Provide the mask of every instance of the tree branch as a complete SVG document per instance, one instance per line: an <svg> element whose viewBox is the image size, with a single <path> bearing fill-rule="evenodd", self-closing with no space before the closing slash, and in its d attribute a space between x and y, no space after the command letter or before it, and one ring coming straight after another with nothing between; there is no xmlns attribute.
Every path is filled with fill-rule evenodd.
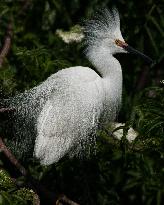
<svg viewBox="0 0 164 205"><path fill-rule="evenodd" d="M3 141L1 137L0 138L0 148L3 152L5 155L9 160L20 172L23 176L26 176L27 175L27 171L25 169L18 161L15 157L6 146Z"/></svg>
<svg viewBox="0 0 164 205"><path fill-rule="evenodd" d="M0 52L0 68L2 67L4 60L7 55L8 54L11 47L11 41L13 33L12 24L11 20L10 23L8 25L6 34L3 46Z"/></svg>
<svg viewBox="0 0 164 205"><path fill-rule="evenodd" d="M56 200L56 205L62 205L62 201L63 202L69 205L80 205L75 202L71 200L66 196L65 195L61 195L61 197L60 195L57 201Z"/></svg>
<svg viewBox="0 0 164 205"><path fill-rule="evenodd" d="M33 205L40 205L40 201L39 196L35 193L34 192Z"/></svg>
<svg viewBox="0 0 164 205"><path fill-rule="evenodd" d="M15 111L15 109L13 108L0 108L0 113L8 112Z"/></svg>
<svg viewBox="0 0 164 205"><path fill-rule="evenodd" d="M56 205L62 204L62 202L63 202L69 205L80 205L74 202L70 199L64 195L61 195L61 196L57 198L55 194L51 192L44 188L45 187L41 185L40 182L33 178L26 170L18 161L8 148L6 146L3 141L1 137L0 138L0 149L14 166L18 169L23 176L27 177L27 178L29 181L31 186L35 189L37 193L44 194L44 196L52 202L52 205L54 204L54 201L56 201ZM34 198L34 205L40 205L40 200L37 194L36 195Z"/></svg>
<svg viewBox="0 0 164 205"><path fill-rule="evenodd" d="M4 39L4 43L1 50L0 51L0 68L2 67L5 57L7 56L10 50L11 46L11 42L13 34L13 30L12 21L11 19L10 21L7 28L6 34ZM24 0L20 10L17 15L18 16L20 16L25 13L25 12L29 6L30 4L30 0Z"/></svg>

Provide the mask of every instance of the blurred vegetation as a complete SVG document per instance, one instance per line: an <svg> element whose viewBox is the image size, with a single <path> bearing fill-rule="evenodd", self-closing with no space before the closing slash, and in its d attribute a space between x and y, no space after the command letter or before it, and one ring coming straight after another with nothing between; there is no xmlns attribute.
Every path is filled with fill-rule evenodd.
<svg viewBox="0 0 164 205"><path fill-rule="evenodd" d="M164 21L162 0L132 1L119 0L115 1L109 0L94 0L90 1L74 0L67 1L65 0L27 0L21 1L5 0L0 2L0 48L2 48L8 24L12 22L13 30L12 45L9 53L5 59L0 70L0 99L14 95L17 93L33 87L43 81L50 75L63 68L77 65L86 66L91 66L84 56L82 43L72 43L66 44L56 33L56 29L68 30L73 26L80 23L83 18L89 18L97 8L105 6L110 8L114 5L119 9L121 21L121 28L124 38L129 44L153 58L156 62L155 66L149 67L143 60L131 55L117 55L122 65L124 81L123 90L123 98L122 107L119 115L117 121L121 122L125 122L124 134L125 136L129 126L133 126L138 131L139 135L134 142L128 143L124 136L121 141L115 140L104 131L99 134L97 141L97 151L96 155L91 155L89 159L69 159L66 157L56 164L48 167L42 167L31 159L25 165L34 178L38 179L48 190L64 193L82 205L84 204L93 205L137 204L154 205L162 205L164 200L164 111L164 80L164 72L163 68L164 62ZM29 204L34 204L33 197L34 192L29 189L26 185L26 179L22 178L6 161L2 153L0 153L0 166L2 169L0 172L0 204L4 205ZM14 185L12 178L15 177L22 182L21 188ZM45 199L41 197L42 204L48 204Z"/></svg>

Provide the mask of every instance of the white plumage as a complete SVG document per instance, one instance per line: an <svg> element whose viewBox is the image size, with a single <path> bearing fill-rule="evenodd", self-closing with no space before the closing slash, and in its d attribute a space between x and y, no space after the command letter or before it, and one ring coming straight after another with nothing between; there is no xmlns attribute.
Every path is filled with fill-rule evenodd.
<svg viewBox="0 0 164 205"><path fill-rule="evenodd" d="M42 164L50 164L57 161L68 152L77 152L77 149L80 148L81 143L87 143L87 138L88 134L95 134L96 128L100 114L100 110L102 106L99 98L101 98L100 94L102 94L101 79L97 73L90 69L86 67L74 67L65 69L57 73L50 77L52 82L53 80L55 82L53 86L54 88L49 98L46 102L38 118L37 128L38 134L35 143L35 148L34 153L36 157L40 159Z"/></svg>
<svg viewBox="0 0 164 205"><path fill-rule="evenodd" d="M94 18L86 23L84 29L86 49L85 51L86 55L95 68L97 72L87 67L78 66L64 69L52 75L44 82L38 86L17 96L11 100L10 105L16 108L15 136L16 140L11 142L11 148L15 147L16 152L28 154L34 145L34 151L33 155L40 160L41 164L48 165L56 162L66 154L72 155L77 154L87 145L93 146L94 138L99 125L103 125L114 120L121 104L122 84L122 72L120 64L113 54L118 53L125 53L128 51L137 54L151 62L152 60L129 46L125 43L120 31L120 24L118 12L115 8L111 11L105 9L96 14Z"/></svg>
<svg viewBox="0 0 164 205"><path fill-rule="evenodd" d="M103 15L97 15L96 18L86 23L84 32L86 36L86 55L101 75L99 75L92 69L85 67L78 66L64 69L51 76L47 82L48 85L53 88L48 99L39 115L37 123L37 137L35 142L34 155L40 159L41 163L47 165L56 162L67 153L72 152L77 152L81 146L87 143L89 136L95 135L99 123L102 124L114 120L119 105L120 105L122 89L122 73L120 64L112 55L117 52L123 52L123 49L114 44L117 38L123 40L120 32L118 12L115 9L111 12L104 10L100 13Z"/></svg>

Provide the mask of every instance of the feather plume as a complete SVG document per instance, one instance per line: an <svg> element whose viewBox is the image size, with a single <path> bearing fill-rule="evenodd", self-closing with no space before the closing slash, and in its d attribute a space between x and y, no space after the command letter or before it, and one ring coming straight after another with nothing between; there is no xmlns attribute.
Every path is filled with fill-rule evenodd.
<svg viewBox="0 0 164 205"><path fill-rule="evenodd" d="M85 38L84 43L86 46L85 53L88 53L88 50L92 49L96 47L99 47L100 45L105 47L107 44L108 42L108 45L113 44L114 40L118 38L118 39L123 40L120 30L120 22L118 10L115 7L110 10L106 9L108 8L98 10L91 20L84 22L84 30Z"/></svg>

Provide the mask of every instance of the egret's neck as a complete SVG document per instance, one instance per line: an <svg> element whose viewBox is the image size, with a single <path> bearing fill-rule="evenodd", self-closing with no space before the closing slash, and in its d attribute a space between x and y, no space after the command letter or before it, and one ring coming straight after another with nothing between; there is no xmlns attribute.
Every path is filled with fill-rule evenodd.
<svg viewBox="0 0 164 205"><path fill-rule="evenodd" d="M100 49L96 52L92 52L91 55L88 55L89 59L94 66L101 75L102 77L102 81L104 89L105 99L105 103L110 106L113 105L112 111L114 112L113 117L117 111L119 106L121 102L122 88L122 73L121 66L118 60L112 56L108 51L104 52L102 51L104 50Z"/></svg>
<svg viewBox="0 0 164 205"><path fill-rule="evenodd" d="M120 77L122 83L122 73L121 66L119 62L113 55L108 52L110 51L105 51L101 49L97 49L97 50L92 51L88 53L88 57L91 62L95 67L98 72L99 72L103 79L109 79L116 82L120 81Z"/></svg>

